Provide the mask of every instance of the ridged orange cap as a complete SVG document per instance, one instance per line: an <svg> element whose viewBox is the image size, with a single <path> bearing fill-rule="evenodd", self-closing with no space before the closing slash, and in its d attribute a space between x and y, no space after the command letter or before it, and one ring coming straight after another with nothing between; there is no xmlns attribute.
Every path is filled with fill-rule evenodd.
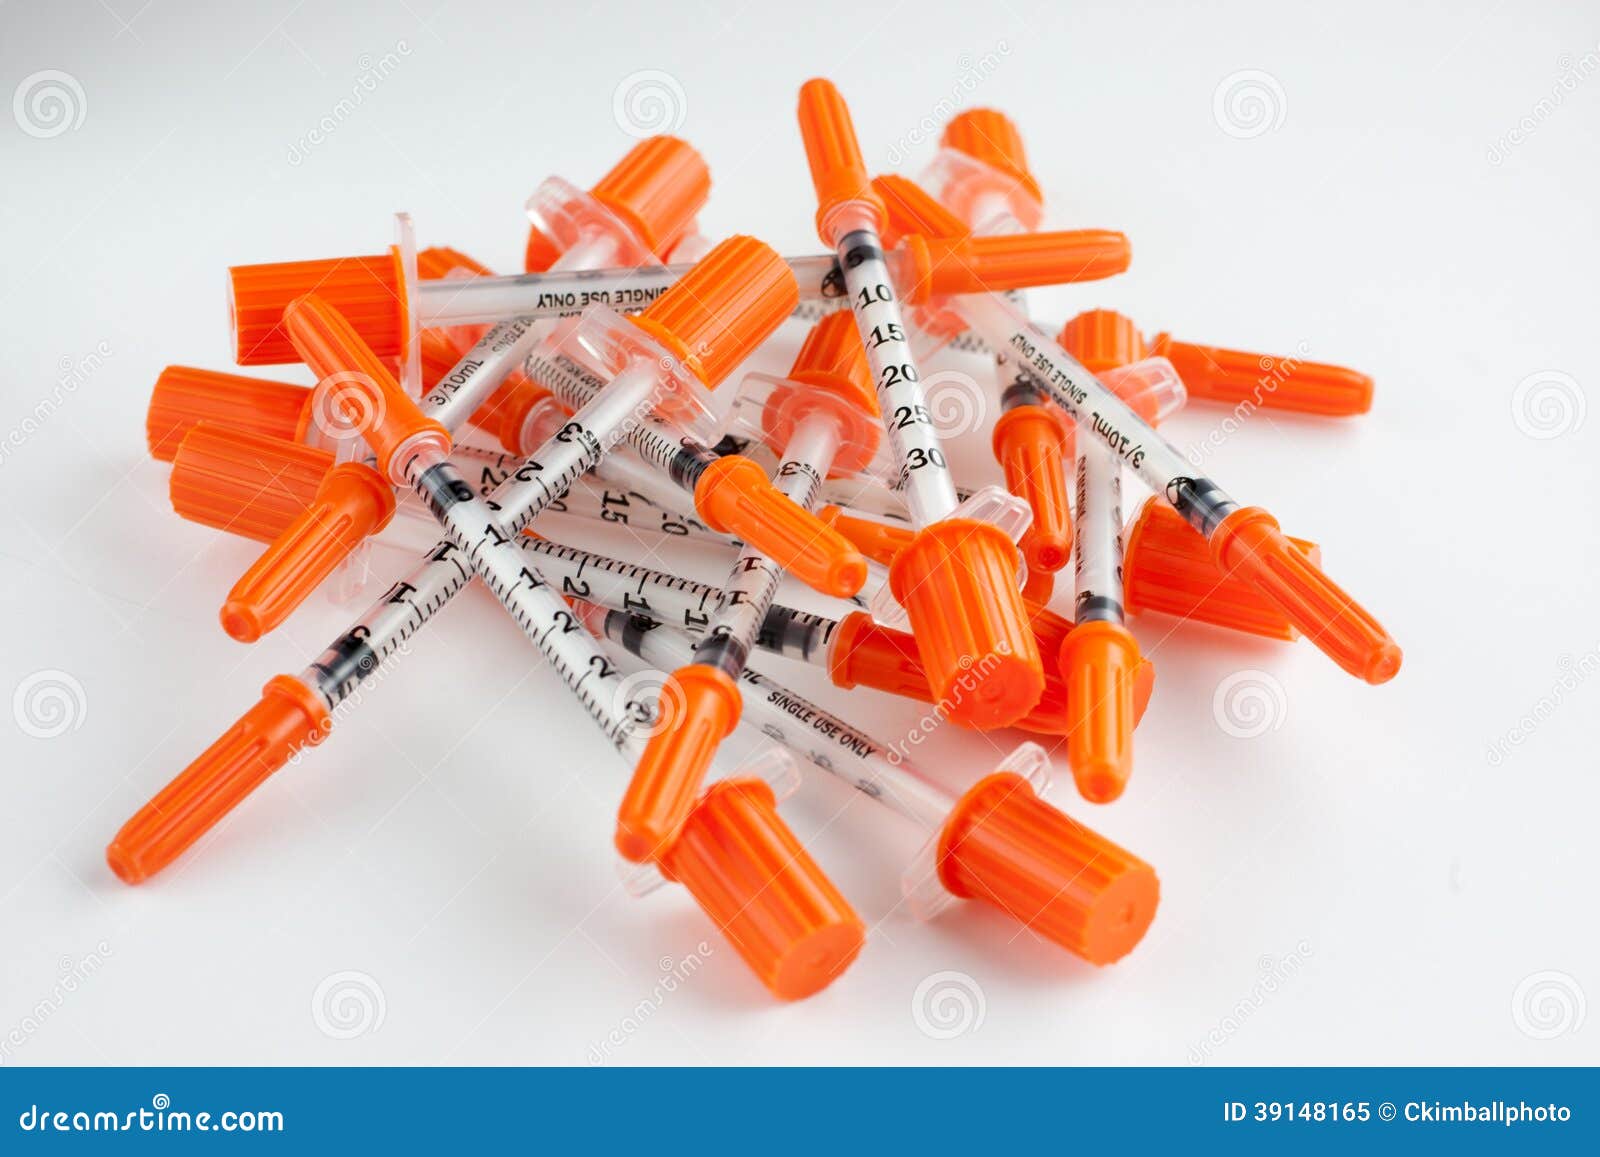
<svg viewBox="0 0 1600 1157"><path fill-rule="evenodd" d="M1136 674L1141 660L1138 645L1126 628L1117 622L1093 621L1077 625L1067 636L1060 651L1059 664L1066 686L1071 722L1068 735L1068 761L1080 794L1090 802L1107 803L1121 796L1133 767L1133 733L1136 721L1134 707Z"/></svg>
<svg viewBox="0 0 1600 1157"><path fill-rule="evenodd" d="M1251 583L1218 570L1205 540L1176 511L1154 495L1144 503L1125 534L1124 579L1124 605L1129 613L1152 611L1283 641L1293 641L1300 633L1277 605L1264 597ZM1301 539L1288 539L1316 565L1321 566L1321 552L1317 544Z"/></svg>
<svg viewBox="0 0 1600 1157"><path fill-rule="evenodd" d="M892 564L896 555L913 541L916 532L908 526L900 526L847 514L840 506L828 505L819 509L818 516L823 523L836 530L870 560L885 566Z"/></svg>
<svg viewBox="0 0 1600 1157"><path fill-rule="evenodd" d="M912 635L876 624L868 613L855 610L844 617L835 628L829 650L829 676L834 685L847 690L862 686L926 703L935 701L924 670L917 643ZM1045 674L1043 692L1034 707L1011 725L1038 734L1063 735L1067 733L1065 685L1059 678Z"/></svg>
<svg viewBox="0 0 1600 1157"><path fill-rule="evenodd" d="M348 461L327 472L309 506L279 534L232 588L219 616L226 634L241 642L254 642L281 624L367 537L385 527L397 509L393 487L367 464Z"/></svg>
<svg viewBox="0 0 1600 1157"><path fill-rule="evenodd" d="M926 240L932 266L928 284L933 295L998 292L1103 279L1126 271L1131 263L1131 245L1125 234L1113 230L1087 229L1019 234Z"/></svg>
<svg viewBox="0 0 1600 1157"><path fill-rule="evenodd" d="M294 438L302 412L310 400L310 390L302 386L176 365L164 368L155 385L147 412L146 431L150 452L156 460L171 461L182 440L197 422L212 422L277 437Z"/></svg>
<svg viewBox="0 0 1600 1157"><path fill-rule="evenodd" d="M662 135L640 141L590 190L593 197L630 224L652 252L662 256L686 230L709 198L711 180L707 163L693 147L679 138Z"/></svg>
<svg viewBox="0 0 1600 1157"><path fill-rule="evenodd" d="M678 838L660 862L664 874L684 885L774 997L798 1000L824 989L851 964L865 940L865 925L777 813L772 788L759 779L722 780L708 789L683 825Z"/></svg>
<svg viewBox="0 0 1600 1157"><path fill-rule="evenodd" d="M761 413L761 435L781 460L798 424L822 411L831 416L839 431L838 444L828 477L850 477L870 467L881 440L882 427L869 364L854 318L848 310L830 313L810 329L789 373L767 397Z"/></svg>
<svg viewBox="0 0 1600 1157"><path fill-rule="evenodd" d="M1005 533L990 524L951 517L921 529L890 567L891 592L907 613L936 702L949 718L983 729L1009 725L1026 714L1037 702L1043 690L1043 667L1017 583L1017 550Z"/></svg>
<svg viewBox="0 0 1600 1157"><path fill-rule="evenodd" d="M847 400L874 417L878 416L878 405L867 355L857 326L849 311L837 311L827 315L809 330L787 376L791 380L825 390Z"/></svg>
<svg viewBox="0 0 1600 1157"><path fill-rule="evenodd" d="M992 451L1003 472L1007 491L1027 502L1034 516L1020 543L1030 573L1054 574L1070 562L1074 530L1067 494L1068 463L1072 457L1076 434L1057 406L1041 404L1023 404L1006 411L996 423L992 437Z"/></svg>
<svg viewBox="0 0 1600 1157"><path fill-rule="evenodd" d="M692 227L697 213L708 201L711 184L709 169L698 151L681 139L663 135L648 138L637 143L589 192L592 197L626 224L651 253L662 260L680 237ZM525 253L525 270L536 273L550 268L562 255L562 247L535 225L530 230Z"/></svg>
<svg viewBox="0 0 1600 1157"><path fill-rule="evenodd" d="M827 79L816 78L806 82L800 89L798 117L802 140L819 206L816 221L821 240L828 245L836 244L828 219L841 207L854 203L873 215L878 231L882 230L885 218L880 196L873 190L848 107L837 88Z"/></svg>
<svg viewBox="0 0 1600 1157"><path fill-rule="evenodd" d="M969 198L986 192L1012 197L1019 190L1033 207L1042 206L1043 194L1029 166L1020 132L1008 116L993 109L977 108L960 112L948 122L941 135L940 145L953 149L982 162L1009 180L993 189L962 188L958 194ZM1025 211L1015 213L1026 225L1029 214ZM1036 217L1038 209L1034 208L1031 215Z"/></svg>
<svg viewBox="0 0 1600 1157"><path fill-rule="evenodd" d="M127 884L138 884L167 866L200 838L301 747L320 743L333 722L321 698L296 679L280 674L266 685L260 701L137 813L120 830L105 850L111 870Z"/></svg>
<svg viewBox="0 0 1600 1157"><path fill-rule="evenodd" d="M401 387L387 365L361 337L349 320L319 294L307 294L291 302L284 312L284 328L301 359L317 376L322 388L330 391L325 404L342 407L347 417L376 455L381 473L397 483L404 482L402 451L425 439L447 453L452 443L449 431L436 420L425 415Z"/></svg>
<svg viewBox="0 0 1600 1157"><path fill-rule="evenodd" d="M798 286L791 268L773 249L752 237L734 236L718 244L671 288L631 321L662 344L704 384L713 389L779 327L798 305Z"/></svg>
<svg viewBox="0 0 1600 1157"><path fill-rule="evenodd" d="M938 861L941 880L953 894L994 904L1041 936L1098 965L1121 959L1139 942L1150 925L1159 901L1159 882L1152 867L1039 799L1025 779L1010 772L990 774L967 792L952 811L941 834Z"/></svg>
<svg viewBox="0 0 1600 1157"><path fill-rule="evenodd" d="M756 548L796 578L822 593L848 598L859 592L867 577L866 561L849 540L778 490L757 463L740 455L725 455L708 465L695 486L694 501L697 512L711 530L732 536Z"/></svg>
<svg viewBox="0 0 1600 1157"><path fill-rule="evenodd" d="M1143 340L1132 320L1115 311L1099 309L1080 313L1065 323L1058 337L1059 342L1093 374L1120 367L1140 360L1147 356Z"/></svg>
<svg viewBox="0 0 1600 1157"><path fill-rule="evenodd" d="M292 441L205 422L195 425L178 448L169 477L169 492L174 511L185 519L263 542L273 542L314 501L321 483L336 462L332 453Z"/></svg>
<svg viewBox="0 0 1600 1157"><path fill-rule="evenodd" d="M692 807L719 745L737 724L743 704L736 681L719 669L699 663L676 669L659 695L660 724L647 742L619 806L615 845L624 858L637 863L658 858L675 840Z"/></svg>
<svg viewBox="0 0 1600 1157"><path fill-rule="evenodd" d="M1262 408L1326 416L1346 416L1367 413L1371 408L1374 386L1373 378L1352 369L1330 364L1301 361L1292 356L1280 357L1176 341L1164 332L1151 339L1151 353L1169 358L1185 383L1190 397L1232 405L1247 401Z"/></svg>
<svg viewBox="0 0 1600 1157"><path fill-rule="evenodd" d="M301 360L282 325L286 308L296 298L314 291L345 315L380 356L393 356L402 353L406 315L404 283L398 253L394 250L381 254L306 261L234 266L229 269L230 307L236 360L240 365L293 363Z"/></svg>
<svg viewBox="0 0 1600 1157"><path fill-rule="evenodd" d="M1256 590L1279 607L1294 626L1349 673L1374 685L1386 682L1398 672L1402 661L1402 650L1377 620L1321 571L1320 567L1285 535L1272 515L1258 507L1243 507L1230 514L1214 530L1209 540L1213 561L1227 573L1251 584Z"/></svg>
<svg viewBox="0 0 1600 1157"><path fill-rule="evenodd" d="M874 178L873 185L886 207L885 239L890 243L903 239L915 257L919 250L926 251L926 270L917 284L899 287L909 302L952 294L998 292L1106 278L1125 271L1131 262L1131 245L1124 233L1096 229L974 236L963 221L913 180L891 174Z"/></svg>

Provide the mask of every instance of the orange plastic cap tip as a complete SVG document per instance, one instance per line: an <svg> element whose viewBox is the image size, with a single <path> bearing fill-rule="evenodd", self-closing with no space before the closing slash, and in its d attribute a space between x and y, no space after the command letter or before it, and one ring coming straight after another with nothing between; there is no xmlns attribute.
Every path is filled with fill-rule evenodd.
<svg viewBox="0 0 1600 1157"><path fill-rule="evenodd" d="M1219 524L1209 540L1214 562L1228 573L1252 584L1262 595L1272 601L1303 634L1347 672L1375 685L1393 678L1403 662L1401 649L1377 620L1331 580L1311 558L1282 533L1276 520L1260 507L1245 507L1233 512Z"/></svg>
<svg viewBox="0 0 1600 1157"><path fill-rule="evenodd" d="M1072 518L1067 496L1067 465L1075 439L1056 406L1027 404L1008 409L997 422L992 437L992 451L1003 472L1007 490L1027 502L1034 516L1021 544L1030 572L1053 573L1062 569L1070 561L1073 538Z"/></svg>
<svg viewBox="0 0 1600 1157"><path fill-rule="evenodd" d="M1141 658L1137 644L1125 627L1116 623L1097 621L1077 625L1065 638L1058 660L1066 687L1069 709L1068 760L1081 796L1092 803L1108 803L1122 794L1132 770L1132 740L1135 724L1135 687Z"/></svg>
<svg viewBox="0 0 1600 1157"><path fill-rule="evenodd" d="M878 407L869 363L859 330L850 311L841 310L827 315L809 330L788 375L789 379L820 388L847 400L872 417L878 417Z"/></svg>
<svg viewBox="0 0 1600 1157"><path fill-rule="evenodd" d="M819 509L818 516L824 523L838 531L868 559L886 566L891 565L895 557L915 536L915 531L908 526L891 524L846 513L840 506L830 504Z"/></svg>
<svg viewBox="0 0 1600 1157"><path fill-rule="evenodd" d="M660 863L664 873L684 885L770 992L781 1000L798 1000L817 993L844 972L860 951L865 939L865 925L777 813L772 789L762 780L745 778L719 781L703 794Z"/></svg>
<svg viewBox="0 0 1600 1157"><path fill-rule="evenodd" d="M750 544L806 584L823 593L848 598L860 590L867 577L866 560L847 538L781 493L754 461L738 455L725 455L708 466L697 483L694 496L696 510L711 528Z"/></svg>
<svg viewBox="0 0 1600 1157"><path fill-rule="evenodd" d="M315 499L322 482L335 463L332 453L292 441L204 422L191 429L174 456L169 478L169 493L174 511L185 519L263 542L272 542L298 518Z"/></svg>
<svg viewBox="0 0 1600 1157"><path fill-rule="evenodd" d="M820 237L828 246L836 243L830 219L840 208L854 203L873 215L875 226L881 233L885 220L885 211L881 199L872 187L847 105L836 87L824 78L808 80L800 89L798 117L802 138L819 207L816 220Z"/></svg>
<svg viewBox="0 0 1600 1157"><path fill-rule="evenodd" d="M385 526L396 510L395 492L372 468L362 463L346 462L328 472L310 505L267 549L232 588L219 616L226 634L241 642L254 642L281 624L366 537Z"/></svg>
<svg viewBox="0 0 1600 1157"><path fill-rule="evenodd" d="M1114 962L1136 947L1152 922L1159 900L1159 881L1151 866L1039 799L1025 779L1011 772L993 773L969 790L952 811L939 838L939 869L942 882L955 895L993 904L1038 934L1098 966Z"/></svg>
<svg viewBox="0 0 1600 1157"><path fill-rule="evenodd" d="M1139 361L1146 356L1145 344L1132 319L1116 311L1097 309L1080 313L1065 323L1058 337L1059 343L1093 373L1099 373Z"/></svg>
<svg viewBox="0 0 1600 1157"><path fill-rule="evenodd" d="M690 812L719 745L738 722L742 703L736 682L721 670L703 665L691 665L678 669L660 692L660 720L636 766L620 806L615 841L620 854L635 863L655 859L670 846Z"/></svg>
<svg viewBox="0 0 1600 1157"><path fill-rule="evenodd" d="M1043 667L1017 580L1017 547L994 525L954 517L923 528L890 567L891 591L908 615L936 704L948 718L980 729L1007 726L1023 716L1038 700L1044 687Z"/></svg>
<svg viewBox="0 0 1600 1157"><path fill-rule="evenodd" d="M141 883L171 863L275 771L300 747L321 742L333 722L319 696L290 676L277 676L266 685L260 701L125 824L106 848L107 863L119 879L129 884Z"/></svg>
<svg viewBox="0 0 1600 1157"><path fill-rule="evenodd" d="M1355 370L1331 364L1303 361L1293 356L1278 357L1177 341L1164 332L1151 339L1151 353L1167 357L1177 370L1192 398L1233 405L1247 401L1262 408L1331 417L1359 415L1369 411L1373 401L1374 379Z"/></svg>
<svg viewBox="0 0 1600 1157"><path fill-rule="evenodd" d="M630 224L645 246L658 256L663 256L693 222L710 195L711 181L708 166L697 150L681 139L663 135L640 140L591 190L591 195Z"/></svg>
<svg viewBox="0 0 1600 1157"><path fill-rule="evenodd" d="M715 387L777 329L798 305L798 286L792 270L773 249L752 237L734 236L718 244L678 282L632 321L661 343L708 387Z"/></svg>

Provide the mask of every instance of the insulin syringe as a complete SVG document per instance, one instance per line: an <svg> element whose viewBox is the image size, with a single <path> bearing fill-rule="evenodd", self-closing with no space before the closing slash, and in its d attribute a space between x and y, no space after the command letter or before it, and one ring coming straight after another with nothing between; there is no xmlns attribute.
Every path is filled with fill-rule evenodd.
<svg viewBox="0 0 1600 1157"><path fill-rule="evenodd" d="M784 572L756 547L742 546L727 576L704 636L695 643L692 660L672 673L675 709L651 738L619 806L616 843L623 856L638 863L650 859L653 848L673 840L723 738L732 732L740 716L739 676L763 626ZM766 383L771 436L778 444L776 486L801 509L811 511L822 479L833 473L835 460L846 460L852 474L872 460L877 441L867 360L852 318L835 313L812 327L786 379ZM865 559L855 589L868 579Z"/></svg>
<svg viewBox="0 0 1600 1157"><path fill-rule="evenodd" d="M1003 297L993 293L953 296L946 303L1002 357L1028 373L1045 393L1077 423L1079 436L1094 438L1108 446L1115 459L1173 506L1208 542L1219 568L1248 580L1318 646L1348 672L1370 683L1384 683L1396 674L1403 658L1399 647L1377 620L1341 589L1282 533L1275 519L1261 507L1243 507L1195 467L1132 408ZM887 206L892 220L896 206Z"/></svg>
<svg viewBox="0 0 1600 1157"><path fill-rule="evenodd" d="M912 913L929 919L958 897L990 902L1039 935L1098 965L1118 960L1139 943L1155 914L1160 884L1149 864L1082 826L1039 797L1048 777L1048 756L1036 743L1023 743L966 791L951 791L899 753L748 666L741 675L746 704L744 722L913 823L928 837L901 880ZM684 636L619 612L590 607L581 612L597 633L654 667L669 668L684 664L694 647Z"/></svg>
<svg viewBox="0 0 1600 1157"><path fill-rule="evenodd" d="M1032 517L1025 504L992 487L961 505L911 352L893 278L879 235L885 219L883 206L870 187L848 108L834 85L816 78L800 88L799 123L818 203L817 232L835 249L853 314L868 356L883 424L917 536L891 567L889 593L909 619L936 694L979 665L988 672L976 694L964 699L961 709L968 721L1001 727L1024 714L1043 692L1043 669L1020 596L1016 541Z"/></svg>
<svg viewBox="0 0 1600 1157"><path fill-rule="evenodd" d="M349 707L362 701L351 697L475 576L459 547L443 541L298 676L280 675L268 682L258 703L122 827L107 848L107 863L125 883L138 884L166 867L300 750L321 742ZM769 989L782 999L798 999L822 988L850 964L865 937L862 922L776 813L776 794L768 782L788 779L786 760L770 751L739 772L714 784L696 801L678 839L657 862L662 874L683 884ZM657 719L656 695L647 683L626 680L565 602L529 569L526 590L545 612L537 627L540 648L613 745L632 763Z"/></svg>

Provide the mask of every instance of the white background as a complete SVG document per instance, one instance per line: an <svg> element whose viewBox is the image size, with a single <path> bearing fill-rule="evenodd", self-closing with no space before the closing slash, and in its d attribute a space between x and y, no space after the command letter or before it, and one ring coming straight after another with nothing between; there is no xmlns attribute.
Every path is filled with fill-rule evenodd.
<svg viewBox="0 0 1600 1157"><path fill-rule="evenodd" d="M0 97L47 69L70 74L68 128L0 111L0 244L4 319L0 697L28 691L0 721L0 1035L4 1062L587 1062L615 1028L607 1063L1182 1063L1207 1062L1600 1062L1600 1027L1583 1002L1600 994L1595 905L1600 619L1596 596L1597 315L1600 19L1591 4L1093 5L1055 3L555 6L406 2L339 5L8 1L0 11ZM379 250L393 209L411 209L423 236L509 270L521 259L523 197L549 172L589 184L631 144L613 96L646 69L670 75L668 119L709 158L716 186L705 231L755 233L789 253L818 249L793 105L803 79L828 74L849 98L871 166L920 170L941 108L996 105L1021 123L1056 225L1123 228L1135 242L1134 268L1117 280L1035 295L1038 317L1107 305L1185 337L1354 364L1379 381L1372 414L1337 424L1257 415L1210 460L1217 480L1323 544L1329 571L1377 612L1407 650L1404 671L1381 689L1357 684L1308 646L1278 647L1152 619L1135 624L1160 673L1127 797L1101 810L1059 796L1070 812L1150 859L1162 875L1162 908L1145 942L1121 964L1097 971L970 904L925 927L897 907L896 877L918 836L837 784L812 781L786 812L873 928L868 950L830 991L792 1007L773 1003L680 891L633 902L618 890L608 845L624 769L491 600L472 591L321 749L272 780L192 856L138 890L113 880L101 849L123 820L251 703L267 676L301 669L354 613L319 599L253 650L223 636L215 608L257 547L177 520L143 441L143 407L168 362L228 368L222 289L225 265ZM1264 735L1242 740L1221 729L1212 700L1224 679L1253 669L1282 686ZM1018 737L938 735L927 761L959 781L984 773ZM919 984L953 970L974 1010L936 1040L913 1009ZM866 692L826 701L887 739L917 718L914 707ZM661 967L711 947L693 978L657 1003ZM1196 408L1170 425L1180 446L1207 436L1223 412ZM386 53L400 62L347 116L333 112ZM986 471L986 426L957 455L971 478ZM341 1007L315 1008L347 971L364 974ZM672 564L714 581L721 560L678 554ZM1241 72L1267 105L1228 111ZM1264 1001L1251 994L1288 956L1297 967ZM54 725L39 712L44 679L66 695ZM58 981L90 955L99 967L67 992ZM815 690L810 673L768 661L773 674Z"/></svg>

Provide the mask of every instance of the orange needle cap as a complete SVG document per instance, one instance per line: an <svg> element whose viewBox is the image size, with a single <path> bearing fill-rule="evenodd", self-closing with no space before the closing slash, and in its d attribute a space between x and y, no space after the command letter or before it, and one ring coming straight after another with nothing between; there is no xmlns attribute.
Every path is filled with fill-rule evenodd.
<svg viewBox="0 0 1600 1157"><path fill-rule="evenodd" d="M739 720L742 702L736 681L718 668L695 664L677 669L659 695L660 722L641 755L619 808L615 843L623 857L637 863L657 858L672 844L689 813L717 749Z"/></svg>
<svg viewBox="0 0 1600 1157"><path fill-rule="evenodd" d="M260 701L137 813L121 829L107 847L107 862L115 874L127 884L140 883L171 863L275 771L281 768L298 748L319 743L333 723L321 699L297 679L280 674L266 685Z"/></svg>
<svg viewBox="0 0 1600 1157"><path fill-rule="evenodd" d="M1017 583L1017 549L999 528L974 520L950 518L923 528L890 565L891 592L905 609L937 704L950 719L984 729L1008 725L1021 718L1036 704L1043 690L1043 668Z"/></svg>
<svg viewBox="0 0 1600 1157"><path fill-rule="evenodd" d="M795 503L774 486L757 463L738 455L726 455L709 464L697 483L694 495L695 509L710 528L748 543L815 590L840 597L850 597L860 590L867 576L866 560L847 538Z"/></svg>
<svg viewBox="0 0 1600 1157"><path fill-rule="evenodd" d="M1026 780L1012 773L994 773L970 789L952 811L941 834L939 853L940 879L953 894L992 903L1035 932L1099 966L1122 958L1140 941L1154 917L1159 900L1159 883L1152 867L1038 798Z"/></svg>
<svg viewBox="0 0 1600 1157"><path fill-rule="evenodd" d="M1372 684L1382 684L1395 676L1401 665L1403 652L1378 621L1321 571L1318 565L1282 532L1273 516L1259 507L1242 507L1225 518L1209 539L1213 560L1227 572L1248 582L1283 611L1287 618L1314 644L1348 672Z"/></svg>
<svg viewBox="0 0 1600 1157"><path fill-rule="evenodd" d="M683 883L773 995L784 1000L798 1000L824 989L852 963L865 939L865 925L777 813L772 788L763 781L747 778L721 781L709 788L683 824L679 836L660 862L664 875Z"/></svg>
<svg viewBox="0 0 1600 1157"><path fill-rule="evenodd" d="M385 527L397 509L393 488L368 465L350 461L334 468L323 479L312 502L273 542L232 588L219 616L225 632L240 642L254 642L281 624L369 535Z"/></svg>
<svg viewBox="0 0 1600 1157"><path fill-rule="evenodd" d="M1081 796L1092 802L1107 803L1121 796L1132 769L1132 740L1135 723L1135 681L1141 660L1137 643L1123 625L1101 620L1077 625L1065 638L1059 658L1069 709L1068 760Z"/></svg>

